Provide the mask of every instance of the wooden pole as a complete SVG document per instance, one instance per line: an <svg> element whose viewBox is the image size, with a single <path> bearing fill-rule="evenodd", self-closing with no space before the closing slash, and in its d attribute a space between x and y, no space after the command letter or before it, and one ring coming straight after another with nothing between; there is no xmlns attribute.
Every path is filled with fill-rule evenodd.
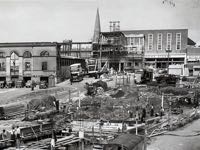
<svg viewBox="0 0 200 150"><path fill-rule="evenodd" d="M82 138L81 143L81 150L84 150L84 140Z"/></svg>
<svg viewBox="0 0 200 150"><path fill-rule="evenodd" d="M117 75L115 75L115 79L116 77L115 82L115 87L117 87Z"/></svg>
<svg viewBox="0 0 200 150"><path fill-rule="evenodd" d="M78 92L79 98L79 108L81 107L81 103L80 100L81 102L80 97L80 91Z"/></svg>
<svg viewBox="0 0 200 150"><path fill-rule="evenodd" d="M124 84L124 73L123 75L123 86Z"/></svg>
<svg viewBox="0 0 200 150"><path fill-rule="evenodd" d="M164 94L162 92L161 101L161 106L163 109L164 105L163 107L164 103Z"/></svg>
<svg viewBox="0 0 200 150"><path fill-rule="evenodd" d="M138 135L138 126L137 128L138 124L138 117L139 119L138 109L136 112L136 135Z"/></svg>
<svg viewBox="0 0 200 150"><path fill-rule="evenodd" d="M138 122L136 118L136 135L138 135L138 126L137 128Z"/></svg>
<svg viewBox="0 0 200 150"><path fill-rule="evenodd" d="M144 140L144 150L147 150L147 130L146 121L145 123L145 127Z"/></svg>
<svg viewBox="0 0 200 150"><path fill-rule="evenodd" d="M69 88L69 102L71 102L71 90Z"/></svg>

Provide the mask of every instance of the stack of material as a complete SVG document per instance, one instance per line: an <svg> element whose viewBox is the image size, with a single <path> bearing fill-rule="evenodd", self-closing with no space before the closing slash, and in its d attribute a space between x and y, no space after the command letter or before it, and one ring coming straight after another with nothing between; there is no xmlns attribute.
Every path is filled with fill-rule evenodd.
<svg viewBox="0 0 200 150"><path fill-rule="evenodd" d="M5 140L0 140L0 149L4 149L11 146L11 140L7 139Z"/></svg>
<svg viewBox="0 0 200 150"><path fill-rule="evenodd" d="M49 96L50 95L46 96L42 97L44 98L38 99L33 99L29 102L27 106L28 110L37 110L39 111L44 110L42 111L47 110L54 108L55 108L55 103L54 103L56 100L57 99L53 96Z"/></svg>
<svg viewBox="0 0 200 150"><path fill-rule="evenodd" d="M71 146L75 143L77 143L82 140L80 138L75 136L76 135L71 135L66 137L58 139L57 139L55 148L56 146L56 148L60 148L68 146L72 145ZM29 149L46 149L50 148L50 143L51 139L47 139L47 140L39 142L28 144L27 147ZM77 149L79 148L77 147L76 147Z"/></svg>
<svg viewBox="0 0 200 150"><path fill-rule="evenodd" d="M80 138L73 135L70 136L68 136L57 140L56 144L56 148L63 147L71 144L76 143L82 140Z"/></svg>
<svg viewBox="0 0 200 150"><path fill-rule="evenodd" d="M46 135L51 135L53 127L51 123L46 123L48 124L44 124L32 126L20 128L20 133L23 141L35 139L38 139L39 137L48 136Z"/></svg>
<svg viewBox="0 0 200 150"><path fill-rule="evenodd" d="M25 111L25 106L22 104L10 104L8 105L0 106L0 119L4 119L19 115L19 114L23 114Z"/></svg>

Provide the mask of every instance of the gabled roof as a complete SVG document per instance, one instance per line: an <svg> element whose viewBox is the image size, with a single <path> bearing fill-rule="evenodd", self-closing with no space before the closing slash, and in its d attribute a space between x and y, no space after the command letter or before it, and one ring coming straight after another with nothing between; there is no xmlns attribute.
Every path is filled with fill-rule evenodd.
<svg viewBox="0 0 200 150"><path fill-rule="evenodd" d="M193 46L197 44L192 40L189 38L188 39L187 45L192 45Z"/></svg>

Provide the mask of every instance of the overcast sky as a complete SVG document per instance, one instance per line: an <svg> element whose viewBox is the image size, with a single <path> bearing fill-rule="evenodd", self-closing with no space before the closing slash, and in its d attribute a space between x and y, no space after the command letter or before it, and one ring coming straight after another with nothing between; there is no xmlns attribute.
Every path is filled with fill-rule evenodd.
<svg viewBox="0 0 200 150"><path fill-rule="evenodd" d="M163 4L161 0L0 0L0 42L8 42L47 41L51 42L56 41L60 42L66 39L71 39L74 41L90 41L93 35L96 12L98 7L100 12L101 25L102 31L109 31L109 21L120 21L121 30L150 29L188 28L189 32L189 37L195 41L200 43L200 0L173 0L176 6L174 7L168 3Z"/></svg>

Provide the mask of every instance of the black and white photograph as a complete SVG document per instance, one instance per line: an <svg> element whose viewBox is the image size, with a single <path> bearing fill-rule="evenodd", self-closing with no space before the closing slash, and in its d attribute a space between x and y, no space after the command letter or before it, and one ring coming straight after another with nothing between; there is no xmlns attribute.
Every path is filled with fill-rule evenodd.
<svg viewBox="0 0 200 150"><path fill-rule="evenodd" d="M200 36L200 0L0 0L0 150L200 150Z"/></svg>

